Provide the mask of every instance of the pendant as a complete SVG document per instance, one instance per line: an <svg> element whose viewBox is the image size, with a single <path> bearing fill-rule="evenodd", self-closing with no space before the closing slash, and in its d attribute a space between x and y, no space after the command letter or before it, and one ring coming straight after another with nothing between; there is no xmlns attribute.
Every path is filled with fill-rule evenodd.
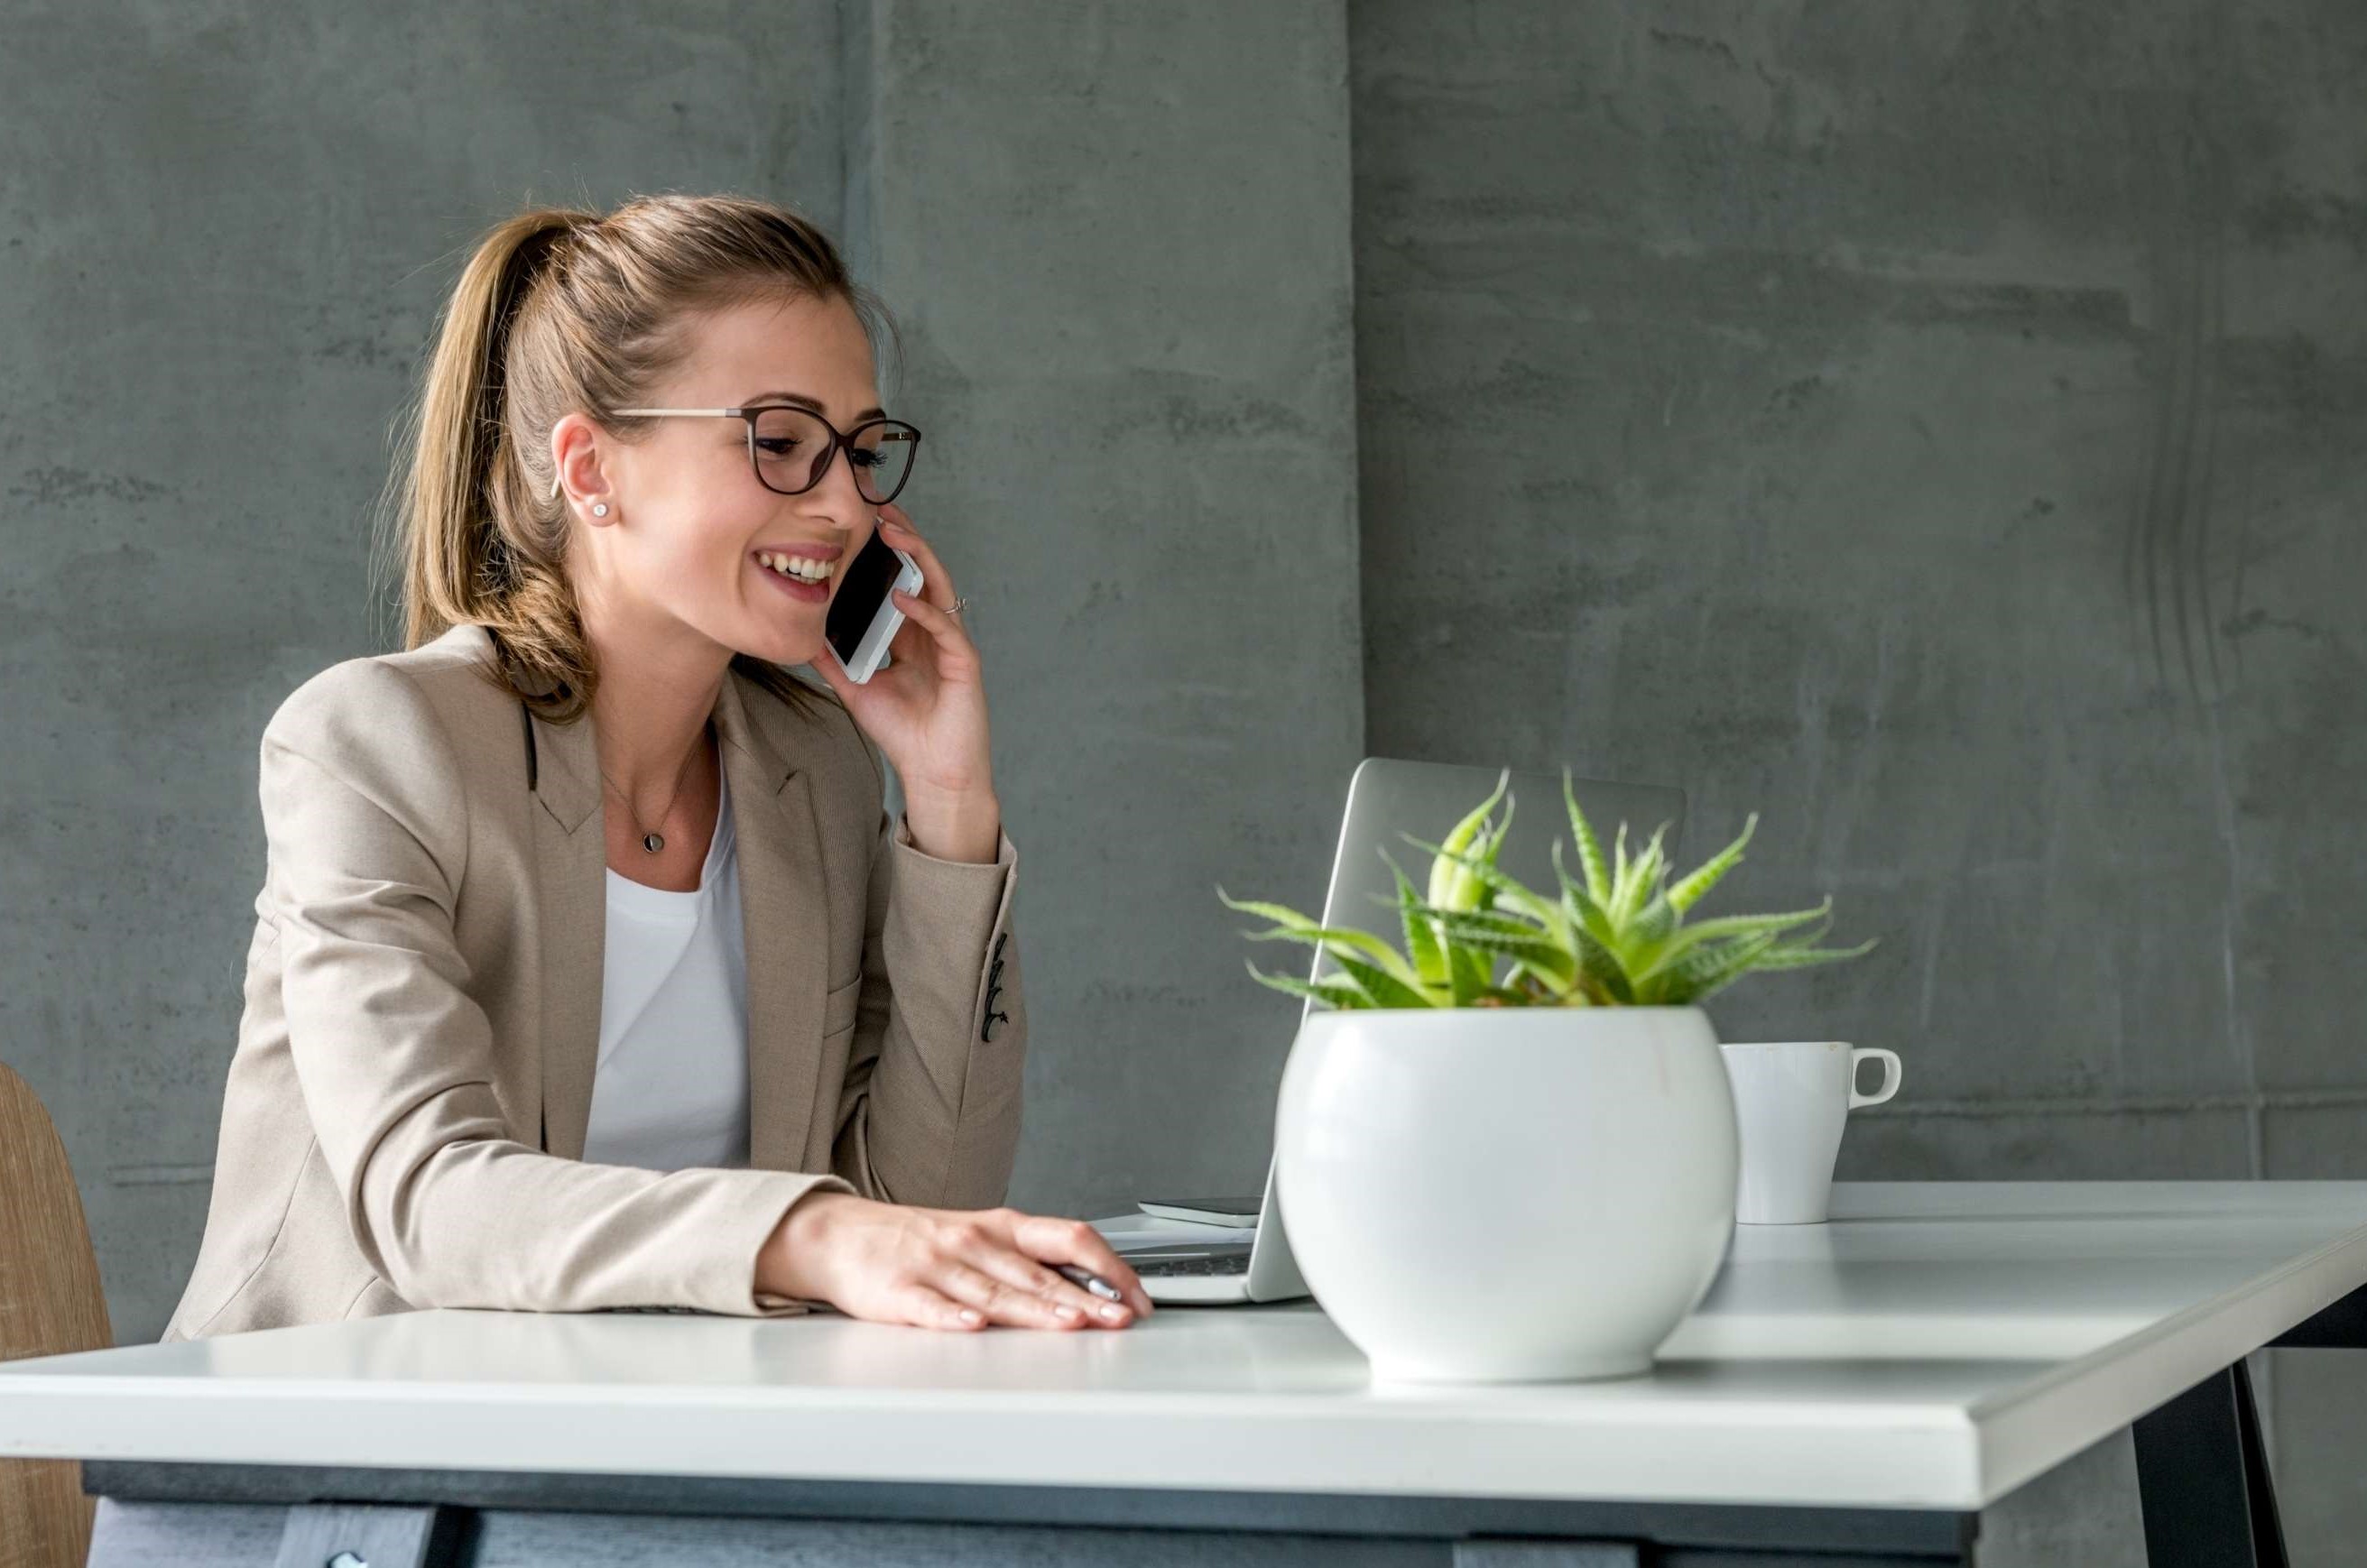
<svg viewBox="0 0 2367 1568"><path fill-rule="evenodd" d="M653 853L660 852L663 846L663 840L661 835L655 832L651 832L645 835L642 840L643 846L647 852Z"/></svg>

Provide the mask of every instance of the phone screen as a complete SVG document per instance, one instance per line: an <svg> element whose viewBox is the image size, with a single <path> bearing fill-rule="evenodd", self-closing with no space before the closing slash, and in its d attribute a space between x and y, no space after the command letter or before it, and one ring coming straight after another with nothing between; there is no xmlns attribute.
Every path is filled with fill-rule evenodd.
<svg viewBox="0 0 2367 1568"><path fill-rule="evenodd" d="M876 529L848 567L826 614L826 635L843 667L851 660L900 570L900 561Z"/></svg>

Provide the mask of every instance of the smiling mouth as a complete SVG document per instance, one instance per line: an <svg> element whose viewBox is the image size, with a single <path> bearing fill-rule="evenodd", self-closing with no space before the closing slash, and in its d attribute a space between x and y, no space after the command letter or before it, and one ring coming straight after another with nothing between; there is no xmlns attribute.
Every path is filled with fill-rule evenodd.
<svg viewBox="0 0 2367 1568"><path fill-rule="evenodd" d="M809 581L794 574L775 570L759 564L756 568L760 574L770 581L775 590L792 603L805 608L821 609L830 604L833 592L832 581L826 577L818 581Z"/></svg>
<svg viewBox="0 0 2367 1568"><path fill-rule="evenodd" d="M781 552L757 551L751 555L760 568L785 579L810 586L826 585L834 574L834 567L829 562L793 557Z"/></svg>

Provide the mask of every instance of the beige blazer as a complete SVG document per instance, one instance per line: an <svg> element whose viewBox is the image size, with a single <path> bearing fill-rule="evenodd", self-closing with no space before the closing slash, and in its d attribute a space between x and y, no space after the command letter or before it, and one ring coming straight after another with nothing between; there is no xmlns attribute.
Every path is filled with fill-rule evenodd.
<svg viewBox="0 0 2367 1568"><path fill-rule="evenodd" d="M745 932L751 1168L658 1171L583 1163L603 991L606 859L592 724L550 725L476 672L493 648L484 627L464 624L413 650L342 661L303 682L262 734L259 796L269 852L245 971L243 1014L227 1079L209 1216L198 1257L164 1340L442 1305L555 1311L664 1305L759 1316L808 1307L753 1290L756 1253L789 1204L817 1186L933 1207L1001 1203L1016 1153L1026 1021L1013 920L1016 852L1005 833L993 864L949 863L923 853L883 807L884 770L836 699L810 720L734 669L712 707L735 820Z"/></svg>

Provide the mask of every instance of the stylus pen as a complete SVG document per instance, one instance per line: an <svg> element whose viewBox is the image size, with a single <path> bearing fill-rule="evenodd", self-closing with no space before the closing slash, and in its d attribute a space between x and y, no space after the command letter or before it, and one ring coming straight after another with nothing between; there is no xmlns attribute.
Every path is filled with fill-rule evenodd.
<svg viewBox="0 0 2367 1568"><path fill-rule="evenodd" d="M1099 1276L1079 1266L1065 1263L1054 1265L1059 1272L1074 1283L1111 1301L1123 1301L1123 1293Z"/></svg>

